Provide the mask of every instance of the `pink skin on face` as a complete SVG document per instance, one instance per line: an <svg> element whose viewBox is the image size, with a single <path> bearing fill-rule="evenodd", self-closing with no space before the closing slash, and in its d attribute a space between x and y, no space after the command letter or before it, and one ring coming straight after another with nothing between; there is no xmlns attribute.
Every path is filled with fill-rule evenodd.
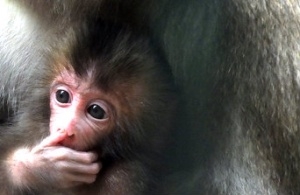
<svg viewBox="0 0 300 195"><path fill-rule="evenodd" d="M96 88L90 85L90 79L79 80L76 75L69 71L65 71L55 78L50 91L50 106L51 110L50 125L50 135L43 140L33 148L19 148L7 157L6 163L9 177L11 184L21 189L31 186L44 185L54 186L58 188L71 188L83 184L89 184L95 181L102 165L98 158L98 153L91 151L91 147L96 146L98 141L104 136L109 133L113 126L112 105L116 105L117 101L113 101L114 98L103 93Z"/></svg>
<svg viewBox="0 0 300 195"><path fill-rule="evenodd" d="M51 87L50 106L51 110L50 125L50 134L54 134L60 132L65 132L65 138L59 143L62 145L76 150L83 151L90 149L90 147L96 145L96 142L105 135L109 133L111 116L111 107L108 102L101 98L105 96L101 91L91 85L90 78L82 80L78 78L75 74L69 71L63 71L54 81Z"/></svg>

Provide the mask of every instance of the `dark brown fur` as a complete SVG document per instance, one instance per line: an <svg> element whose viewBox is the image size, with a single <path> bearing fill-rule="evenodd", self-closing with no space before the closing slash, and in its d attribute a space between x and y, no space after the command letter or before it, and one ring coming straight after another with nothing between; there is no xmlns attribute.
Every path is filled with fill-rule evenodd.
<svg viewBox="0 0 300 195"><path fill-rule="evenodd" d="M176 82L181 89L180 113L175 121L176 130L173 134L174 144L171 145L168 158L170 173L166 176L161 188L157 190L157 194L183 194L187 195L206 194L299 194L299 83L298 73L299 39L299 1L260 0L201 0L197 1L193 0L161 0L148 2L141 6L136 18L150 28L163 47L168 61L171 65Z"/></svg>
<svg viewBox="0 0 300 195"><path fill-rule="evenodd" d="M175 104L174 88L170 71L162 59L150 45L149 39L136 32L132 31L129 26L95 20L87 20L80 28L66 36L64 48L54 55L53 60L66 58L67 61L59 62L53 61L41 68L40 77L36 76L36 82L28 93L19 104L18 114L14 117L13 125L1 127L1 139L0 143L2 164L1 171L2 176L0 182L2 193L6 195L15 194L23 194L29 192L36 194L106 194L119 195L135 194L139 195L151 191L155 183L152 177L155 173L153 168L157 165L158 154L162 149L164 138L170 126L170 117ZM4 164L6 158L16 149L25 146L31 148L37 144L49 134L49 80L57 70L56 63L66 63L65 67L71 66L77 76L83 79L87 76L88 71L93 70L95 74L94 83L101 90L108 93L120 93L124 99L122 107L123 111L115 114L115 127L107 137L99 138L99 144L90 147L94 150L99 150L99 160L104 164L95 183L61 191L54 186L48 186L47 182L48 178L40 178L40 183L20 190L16 189L8 180L8 173ZM142 89L136 91L135 86ZM67 44L69 48L65 48Z"/></svg>

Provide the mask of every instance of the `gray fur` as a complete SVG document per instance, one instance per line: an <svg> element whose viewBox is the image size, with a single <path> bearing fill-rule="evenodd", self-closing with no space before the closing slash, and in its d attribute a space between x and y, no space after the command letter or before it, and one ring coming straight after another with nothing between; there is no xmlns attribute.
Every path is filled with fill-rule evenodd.
<svg viewBox="0 0 300 195"><path fill-rule="evenodd" d="M300 21L299 2L295 0L284 1L278 0L191 0L185 1L175 0L148 1L137 18L150 18L145 22L140 22L149 26L154 35L163 47L182 95L180 112L178 118L175 122L176 128L173 134L173 142L167 155L167 160L170 171L165 177L162 188L158 189L158 194L190 195L199 194L266 194L270 195L283 194L300 194L299 179L300 181L299 166L300 159L299 142L299 50ZM4 95L12 94L14 90L10 91ZM12 56L7 61L11 63ZM1 52L3 47L1 42Z"/></svg>

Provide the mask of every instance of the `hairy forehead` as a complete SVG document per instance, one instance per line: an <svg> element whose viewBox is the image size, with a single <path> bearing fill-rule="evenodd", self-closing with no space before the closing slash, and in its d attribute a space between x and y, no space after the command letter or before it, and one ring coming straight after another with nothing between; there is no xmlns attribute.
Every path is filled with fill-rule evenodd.
<svg viewBox="0 0 300 195"><path fill-rule="evenodd" d="M72 86L76 86L78 87L82 81L77 77L73 71L69 70L68 70L64 69L66 70L61 71L59 75L57 76L55 80L58 82L62 82L68 85Z"/></svg>
<svg viewBox="0 0 300 195"><path fill-rule="evenodd" d="M82 76L78 76L75 72L70 69L64 69L56 76L53 84L59 84L59 83L74 87L75 88L82 88L83 86L87 89L98 88L98 87L93 85L92 71L88 71L86 75Z"/></svg>

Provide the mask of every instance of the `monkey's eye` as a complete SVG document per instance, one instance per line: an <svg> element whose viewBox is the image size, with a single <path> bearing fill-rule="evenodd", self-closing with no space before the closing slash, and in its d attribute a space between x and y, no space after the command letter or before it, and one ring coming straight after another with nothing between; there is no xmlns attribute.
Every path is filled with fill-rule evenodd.
<svg viewBox="0 0 300 195"><path fill-rule="evenodd" d="M104 109L98 105L96 104L92 104L92 105L88 107L87 112L94 118L98 119L102 119L106 118L106 113Z"/></svg>
<svg viewBox="0 0 300 195"><path fill-rule="evenodd" d="M61 103L70 103L70 95L67 91L63 90L57 90L56 95L56 100Z"/></svg>

